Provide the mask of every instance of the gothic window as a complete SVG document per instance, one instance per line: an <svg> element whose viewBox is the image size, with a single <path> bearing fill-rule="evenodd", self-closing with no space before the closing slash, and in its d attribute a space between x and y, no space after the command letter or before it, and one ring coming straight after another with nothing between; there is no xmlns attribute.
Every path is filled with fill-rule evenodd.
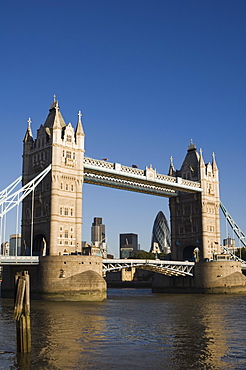
<svg viewBox="0 0 246 370"><path fill-rule="evenodd" d="M26 211L27 218L30 218L31 216L31 209L29 208L27 208Z"/></svg>
<svg viewBox="0 0 246 370"><path fill-rule="evenodd" d="M73 159L75 159L75 152L73 152Z"/></svg>
<svg viewBox="0 0 246 370"><path fill-rule="evenodd" d="M68 238L68 231L66 229L65 232L64 237L67 238Z"/></svg>
<svg viewBox="0 0 246 370"><path fill-rule="evenodd" d="M184 215L190 215L191 213L191 209L190 205L185 205L184 208Z"/></svg>
<svg viewBox="0 0 246 370"><path fill-rule="evenodd" d="M185 231L186 233L190 233L191 231L191 226L192 225L189 224L185 225Z"/></svg>
<svg viewBox="0 0 246 370"><path fill-rule="evenodd" d="M62 215L62 207L60 207L60 215Z"/></svg>
<svg viewBox="0 0 246 370"><path fill-rule="evenodd" d="M66 154L66 158L71 158L71 154L72 155L70 151L67 151Z"/></svg>
<svg viewBox="0 0 246 370"><path fill-rule="evenodd" d="M63 157L65 157L65 150L63 150Z"/></svg>
<svg viewBox="0 0 246 370"><path fill-rule="evenodd" d="M71 135L67 135L67 142L72 142L72 136Z"/></svg>
<svg viewBox="0 0 246 370"><path fill-rule="evenodd" d="M72 217L73 215L73 209L71 207L70 214Z"/></svg>
<svg viewBox="0 0 246 370"><path fill-rule="evenodd" d="M61 182L61 191L63 188L63 184Z"/></svg>
<svg viewBox="0 0 246 370"><path fill-rule="evenodd" d="M66 191L70 190L69 189L69 187L67 183L66 185Z"/></svg>
<svg viewBox="0 0 246 370"><path fill-rule="evenodd" d="M177 216L181 216L181 209L179 207L177 210Z"/></svg>
<svg viewBox="0 0 246 370"><path fill-rule="evenodd" d="M73 183L71 186L71 191L73 191Z"/></svg>
<svg viewBox="0 0 246 370"><path fill-rule="evenodd" d="M65 208L64 212L64 216L65 214L67 217L68 213L68 208Z"/></svg>
<svg viewBox="0 0 246 370"><path fill-rule="evenodd" d="M41 215L41 207L42 206L38 205L36 207L36 217L40 217Z"/></svg>

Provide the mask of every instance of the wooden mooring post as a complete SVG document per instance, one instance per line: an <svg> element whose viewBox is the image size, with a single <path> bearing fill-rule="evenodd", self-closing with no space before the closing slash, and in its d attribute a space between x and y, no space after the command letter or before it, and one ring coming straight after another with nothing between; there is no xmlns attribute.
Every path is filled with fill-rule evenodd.
<svg viewBox="0 0 246 370"><path fill-rule="evenodd" d="M31 337L30 314L30 281L28 271L25 271L16 273L15 278L15 293L14 314L14 318L16 321L17 348L17 352L21 352L23 353L30 352L31 348Z"/></svg>

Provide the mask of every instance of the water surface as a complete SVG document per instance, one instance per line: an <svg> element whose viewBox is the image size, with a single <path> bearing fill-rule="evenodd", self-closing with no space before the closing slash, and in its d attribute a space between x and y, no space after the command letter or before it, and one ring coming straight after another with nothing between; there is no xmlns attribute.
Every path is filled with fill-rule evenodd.
<svg viewBox="0 0 246 370"><path fill-rule="evenodd" d="M29 356L21 356L16 354L16 341L15 322L13 318L13 300L0 299L0 369L45 370L74 369L168 369L173 370L196 369L246 369L246 351L245 347L246 331L245 313L246 309L246 295L196 295L152 294L149 289L108 289L108 300L99 303L83 302L61 302L31 301L32 350Z"/></svg>

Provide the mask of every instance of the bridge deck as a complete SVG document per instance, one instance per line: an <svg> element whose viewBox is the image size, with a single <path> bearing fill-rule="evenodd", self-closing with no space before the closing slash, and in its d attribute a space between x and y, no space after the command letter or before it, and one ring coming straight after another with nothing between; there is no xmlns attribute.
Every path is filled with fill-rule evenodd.
<svg viewBox="0 0 246 370"><path fill-rule="evenodd" d="M174 261L156 260L134 259L103 259L103 273L106 273L108 271L115 271L120 270L124 268L130 268L134 267L148 270L170 276L193 276L192 270L195 263L186 261Z"/></svg>

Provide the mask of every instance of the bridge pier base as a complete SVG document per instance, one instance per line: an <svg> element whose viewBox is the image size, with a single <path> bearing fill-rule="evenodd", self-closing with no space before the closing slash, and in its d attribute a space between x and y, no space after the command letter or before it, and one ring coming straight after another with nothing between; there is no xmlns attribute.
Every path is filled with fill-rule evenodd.
<svg viewBox="0 0 246 370"><path fill-rule="evenodd" d="M40 257L40 262L38 266L5 266L3 270L3 278L1 290L1 294L3 298L7 297L9 298L14 296L14 277L16 272L24 270L29 271L31 288L31 298L36 299L42 299L60 301L101 301L106 299L106 283L102 276L102 258L97 256L66 255L68 256L60 255L62 256L50 256Z"/></svg>
<svg viewBox="0 0 246 370"><path fill-rule="evenodd" d="M236 261L210 261L208 262L199 262L195 264L193 277L170 277L159 274L155 274L152 283L152 291L156 293L230 293L246 293L246 276L242 274L241 267L241 263Z"/></svg>

